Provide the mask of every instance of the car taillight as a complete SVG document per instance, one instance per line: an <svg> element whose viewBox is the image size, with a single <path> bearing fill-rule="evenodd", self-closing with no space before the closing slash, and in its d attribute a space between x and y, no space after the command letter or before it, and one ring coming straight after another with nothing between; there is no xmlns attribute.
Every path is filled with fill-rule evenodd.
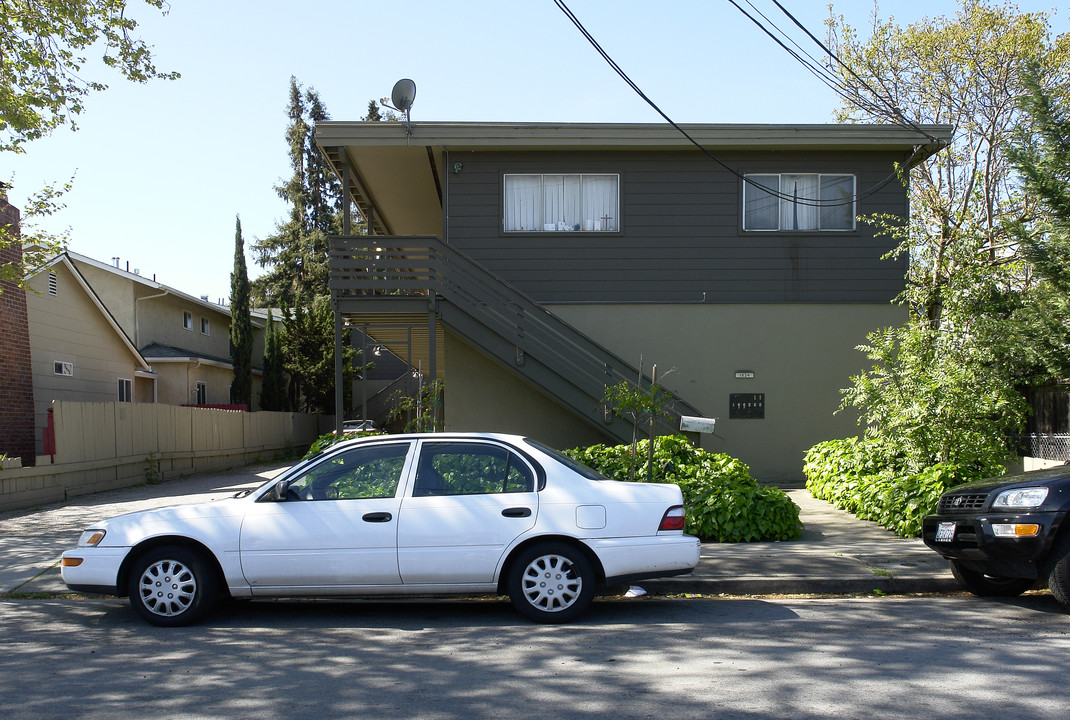
<svg viewBox="0 0 1070 720"><path fill-rule="evenodd" d="M659 531L683 530L685 526L685 512L683 506L672 506L665 513L658 529Z"/></svg>

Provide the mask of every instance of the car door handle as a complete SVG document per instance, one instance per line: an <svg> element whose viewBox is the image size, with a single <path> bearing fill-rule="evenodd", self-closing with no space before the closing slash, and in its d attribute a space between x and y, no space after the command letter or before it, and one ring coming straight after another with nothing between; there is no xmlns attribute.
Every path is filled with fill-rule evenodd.
<svg viewBox="0 0 1070 720"><path fill-rule="evenodd" d="M501 514L505 517L510 517L519 518L530 517L532 513L531 509L526 507L516 507L514 508L509 508L502 510Z"/></svg>
<svg viewBox="0 0 1070 720"><path fill-rule="evenodd" d="M392 518L392 514L388 512L374 512L363 515L362 519L366 522L375 522L379 523L384 522L389 522Z"/></svg>

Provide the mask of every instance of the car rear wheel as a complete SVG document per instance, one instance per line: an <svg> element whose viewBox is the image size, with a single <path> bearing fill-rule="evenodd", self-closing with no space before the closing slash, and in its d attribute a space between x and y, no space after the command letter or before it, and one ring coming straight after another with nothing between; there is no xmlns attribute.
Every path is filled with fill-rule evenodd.
<svg viewBox="0 0 1070 720"><path fill-rule="evenodd" d="M1048 576L1048 586L1056 600L1066 609L1070 611L1070 534L1064 534L1054 549L1052 557L1054 561Z"/></svg>
<svg viewBox="0 0 1070 720"><path fill-rule="evenodd" d="M995 597L1012 597L1020 595L1037 583L1035 579L992 576L967 568L955 559L950 561L952 573L958 583L970 592L978 596Z"/></svg>
<svg viewBox="0 0 1070 720"><path fill-rule="evenodd" d="M216 578L202 554L188 548L176 545L156 548L148 551L135 561L129 576L127 589L130 602L137 614L153 625L173 627L191 624L203 617L211 608L215 601L218 588Z"/></svg>
<svg viewBox="0 0 1070 720"><path fill-rule="evenodd" d="M565 543L545 543L528 548L517 557L511 568L507 584L509 596L514 607L527 618L539 623L562 623L571 621L590 606L595 592L595 575L590 563L581 551Z"/></svg>

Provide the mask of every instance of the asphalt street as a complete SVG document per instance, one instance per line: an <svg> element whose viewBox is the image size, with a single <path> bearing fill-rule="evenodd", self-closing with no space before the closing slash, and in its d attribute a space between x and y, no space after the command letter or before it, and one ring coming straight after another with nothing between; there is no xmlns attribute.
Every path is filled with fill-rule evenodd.
<svg viewBox="0 0 1070 720"><path fill-rule="evenodd" d="M9 720L91 717L95 720L126 718L300 720L353 717L470 720L477 718L634 719L788 718L808 720L831 718L1030 718L1061 720L1066 717L1066 668L1070 662L1070 625L1050 595L999 601L957 596L784 599L757 598L600 600L578 621L561 627L528 623L503 602L254 602L223 608L197 627L159 629L138 621L123 601L113 598L0 599L0 717Z"/></svg>

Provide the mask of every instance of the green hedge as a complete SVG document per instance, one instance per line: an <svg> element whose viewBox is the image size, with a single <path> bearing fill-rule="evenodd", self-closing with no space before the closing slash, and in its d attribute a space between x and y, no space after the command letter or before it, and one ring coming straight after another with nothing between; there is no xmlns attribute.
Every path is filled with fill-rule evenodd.
<svg viewBox="0 0 1070 720"><path fill-rule="evenodd" d="M799 539L802 527L799 520L799 508L780 489L763 486L753 479L746 464L726 454L714 454L695 448L682 436L665 436L655 439L652 482L675 483L681 488L687 512L687 532L709 542L743 542ZM646 461L649 451L648 440L638 442L636 457L632 456L630 445L608 447L600 445L566 451L568 455L614 479L628 480L631 467L636 464L636 481L646 481Z"/></svg>
<svg viewBox="0 0 1070 720"><path fill-rule="evenodd" d="M333 432L319 436L311 445L309 449L302 458L302 460L310 458L320 453L338 443L360 437L379 435L387 434L381 431L361 431L363 432L336 434Z"/></svg>
<svg viewBox="0 0 1070 720"><path fill-rule="evenodd" d="M934 511L940 496L948 489L984 477L1002 474L1002 466L979 468L947 463L936 464L917 472L909 472L901 456L893 449L877 441L850 438L823 442L811 448L805 455L804 468L807 488L815 498L822 499L863 519L875 521L902 537L920 537L923 518Z"/></svg>

